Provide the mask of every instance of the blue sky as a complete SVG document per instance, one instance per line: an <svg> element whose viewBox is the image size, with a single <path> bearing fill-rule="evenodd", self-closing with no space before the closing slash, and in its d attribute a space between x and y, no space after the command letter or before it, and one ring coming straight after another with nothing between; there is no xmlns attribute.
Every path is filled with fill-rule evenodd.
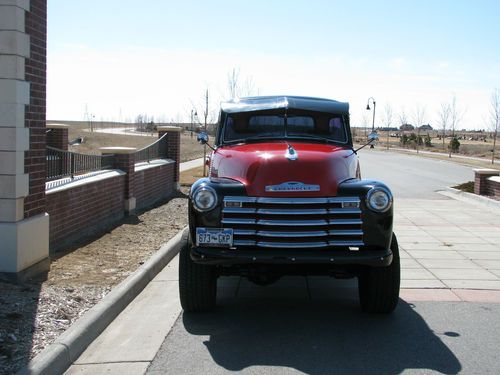
<svg viewBox="0 0 500 375"><path fill-rule="evenodd" d="M397 115L403 111L411 123L417 105L426 109L425 122L436 123L438 107L456 95L458 107L466 113L459 127L485 128L490 94L494 88L500 88L500 27L495 19L500 13L500 2L490 1L253 1L249 2L223 1L77 1L48 0L48 119L81 119L86 111L106 120L132 119L143 112L159 120L188 120L191 109L200 105L205 88L209 88L212 108L215 113L219 102L228 96L227 77L232 68L238 69L242 86L249 80L259 94L291 94L327 97L350 102L353 124L361 123L372 116L364 110L368 96L377 99L377 125L384 124L384 107L389 104L394 112L393 125L397 124Z"/></svg>

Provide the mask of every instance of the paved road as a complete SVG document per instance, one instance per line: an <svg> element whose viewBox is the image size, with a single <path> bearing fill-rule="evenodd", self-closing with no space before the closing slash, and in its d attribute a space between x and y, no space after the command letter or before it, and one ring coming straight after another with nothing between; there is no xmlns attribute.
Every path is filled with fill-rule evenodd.
<svg viewBox="0 0 500 375"><path fill-rule="evenodd" d="M427 199L444 199L442 195L435 193L436 191L468 181L473 181L474 175L472 168L447 161L443 161L415 156L387 152L375 149L366 148L359 152L362 178L372 178L380 180L386 183L391 189L396 198Z"/></svg>
<svg viewBox="0 0 500 375"><path fill-rule="evenodd" d="M500 363L497 359L500 327L500 304L485 304L438 302L419 302L410 304L403 301L393 316L372 316L360 313L355 300L335 300L309 301L298 298L283 299L278 296L265 298L248 300L226 300L216 313L197 315L181 315L148 370L147 374L227 374L237 372L243 374L401 374L461 373L468 374L500 374Z"/></svg>

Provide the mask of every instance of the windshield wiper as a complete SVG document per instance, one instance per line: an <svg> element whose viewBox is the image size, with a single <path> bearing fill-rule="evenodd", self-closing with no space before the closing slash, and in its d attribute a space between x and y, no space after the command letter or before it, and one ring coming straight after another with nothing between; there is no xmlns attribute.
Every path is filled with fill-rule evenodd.
<svg viewBox="0 0 500 375"><path fill-rule="evenodd" d="M315 140L324 143L338 143L340 142L330 139L321 137L305 135L299 135L295 136L289 136L286 138L291 139L300 139Z"/></svg>

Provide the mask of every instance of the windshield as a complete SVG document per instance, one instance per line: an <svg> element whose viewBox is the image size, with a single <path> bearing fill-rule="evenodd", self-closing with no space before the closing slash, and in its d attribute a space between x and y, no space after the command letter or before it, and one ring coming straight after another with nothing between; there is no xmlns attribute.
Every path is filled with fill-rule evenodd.
<svg viewBox="0 0 500 375"><path fill-rule="evenodd" d="M347 134L342 116L329 114L320 113L315 115L273 114L261 114L257 115L249 113L238 113L227 116L224 126L223 139L225 143L229 143L244 142L251 139L268 138L274 139L295 138L319 139L339 143L347 143Z"/></svg>

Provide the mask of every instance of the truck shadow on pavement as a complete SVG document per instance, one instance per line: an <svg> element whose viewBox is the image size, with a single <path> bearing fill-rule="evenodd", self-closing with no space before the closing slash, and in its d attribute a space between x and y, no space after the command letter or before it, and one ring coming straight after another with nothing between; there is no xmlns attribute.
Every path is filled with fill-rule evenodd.
<svg viewBox="0 0 500 375"><path fill-rule="evenodd" d="M185 329L193 335L210 335L209 339L203 343L216 365L230 371L239 371L252 366L282 367L277 372L281 373L286 368L310 374L398 374L407 369L428 369L447 374L456 374L463 368L454 354L432 330L410 304L402 300L392 315L371 315L360 312L354 288L350 298L313 300L307 299L281 299L278 294L276 298L256 299L226 298L220 301L216 312L205 314L184 314L182 319ZM447 332L448 336L457 336L460 334ZM250 373L258 373L260 369L254 368Z"/></svg>

